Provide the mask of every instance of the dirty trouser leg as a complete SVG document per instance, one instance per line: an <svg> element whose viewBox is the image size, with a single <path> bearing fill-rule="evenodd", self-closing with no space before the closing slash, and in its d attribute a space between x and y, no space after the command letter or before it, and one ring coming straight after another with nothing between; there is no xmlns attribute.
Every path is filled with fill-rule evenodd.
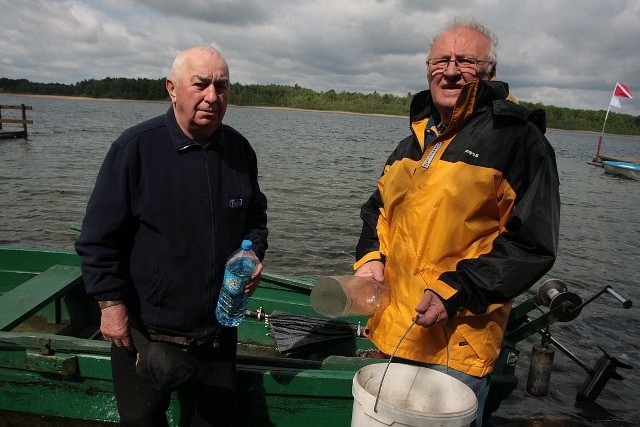
<svg viewBox="0 0 640 427"><path fill-rule="evenodd" d="M191 410L193 414L190 425L194 427L209 426L221 426L230 427L239 425L244 414L239 413L236 404L236 366L237 328L222 328L216 340L202 345L190 348L189 353L194 359L196 370L195 378L185 387L180 390L178 395L182 403L186 396L190 396Z"/></svg>
<svg viewBox="0 0 640 427"><path fill-rule="evenodd" d="M137 375L135 370L136 352L129 351L125 348L112 345L111 350L111 355L113 382L120 420L120 425L127 426L168 426L166 414L170 401L170 393L161 392L155 388L145 379Z"/></svg>

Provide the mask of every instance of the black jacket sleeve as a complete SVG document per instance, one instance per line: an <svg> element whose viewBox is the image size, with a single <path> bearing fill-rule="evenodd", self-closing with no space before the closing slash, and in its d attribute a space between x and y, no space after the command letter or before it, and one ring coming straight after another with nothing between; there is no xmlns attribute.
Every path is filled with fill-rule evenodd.
<svg viewBox="0 0 640 427"><path fill-rule="evenodd" d="M506 225L506 231L497 237L490 252L477 258L460 261L455 271L443 273L440 279L460 291L456 297L449 301L447 309L454 312L458 308L465 308L477 314L484 313L490 304L509 301L527 290L541 278L554 264L557 254L559 235L560 211L559 181L554 151L540 129L528 122L521 147L515 154L505 175L517 193L515 205Z"/></svg>

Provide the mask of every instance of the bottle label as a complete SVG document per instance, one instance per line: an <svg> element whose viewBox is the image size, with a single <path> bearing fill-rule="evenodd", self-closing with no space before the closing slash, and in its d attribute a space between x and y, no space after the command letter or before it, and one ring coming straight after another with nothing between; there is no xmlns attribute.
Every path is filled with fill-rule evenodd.
<svg viewBox="0 0 640 427"><path fill-rule="evenodd" d="M238 276L234 274L228 270L225 270L224 277L224 285L230 292L234 294L238 294L244 292L244 284L246 280L242 277Z"/></svg>

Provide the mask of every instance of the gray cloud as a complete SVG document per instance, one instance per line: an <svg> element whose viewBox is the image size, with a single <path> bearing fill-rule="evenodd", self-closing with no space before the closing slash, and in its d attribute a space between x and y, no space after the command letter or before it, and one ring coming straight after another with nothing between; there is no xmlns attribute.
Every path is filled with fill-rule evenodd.
<svg viewBox="0 0 640 427"><path fill-rule="evenodd" d="M296 84L318 90L391 93L403 96L425 88L424 62L428 41L453 15L460 14L475 18L491 27L500 38L498 78L508 82L514 95L523 100L573 108L606 109L616 81L624 82L637 94L636 99L623 101L623 113L640 115L640 58L636 44L640 37L640 0L620 0L613 2L566 0L559 2L552 0L457 0L445 2L418 0L322 0L303 2L293 0L273 2L217 0L156 1L152 0L105 0L100 2L72 0L0 0L0 77L25 78L33 81L71 83L90 78L119 77L159 78L167 75L173 58L178 51L197 44L212 44L221 50L230 64L232 79L243 84Z"/></svg>
<svg viewBox="0 0 640 427"><path fill-rule="evenodd" d="M247 0L243 1L221 0L216 1L202 0L177 1L167 0L162 1L150 0L139 0L138 3L159 12L172 19L181 17L190 20L234 26L253 25L269 21L271 16L276 9L272 3L259 0ZM278 2L275 7L282 7L290 2Z"/></svg>

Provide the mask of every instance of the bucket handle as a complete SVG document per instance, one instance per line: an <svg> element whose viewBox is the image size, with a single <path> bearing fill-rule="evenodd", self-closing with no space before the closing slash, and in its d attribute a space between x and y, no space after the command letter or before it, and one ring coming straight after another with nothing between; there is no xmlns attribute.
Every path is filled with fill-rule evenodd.
<svg viewBox="0 0 640 427"><path fill-rule="evenodd" d="M377 407L383 383L388 369L400 345L411 329L414 326L421 316L421 314L419 314L412 319L412 322L404 333L390 357L388 361L382 376L377 393L375 403L373 408L375 413L377 413Z"/></svg>

